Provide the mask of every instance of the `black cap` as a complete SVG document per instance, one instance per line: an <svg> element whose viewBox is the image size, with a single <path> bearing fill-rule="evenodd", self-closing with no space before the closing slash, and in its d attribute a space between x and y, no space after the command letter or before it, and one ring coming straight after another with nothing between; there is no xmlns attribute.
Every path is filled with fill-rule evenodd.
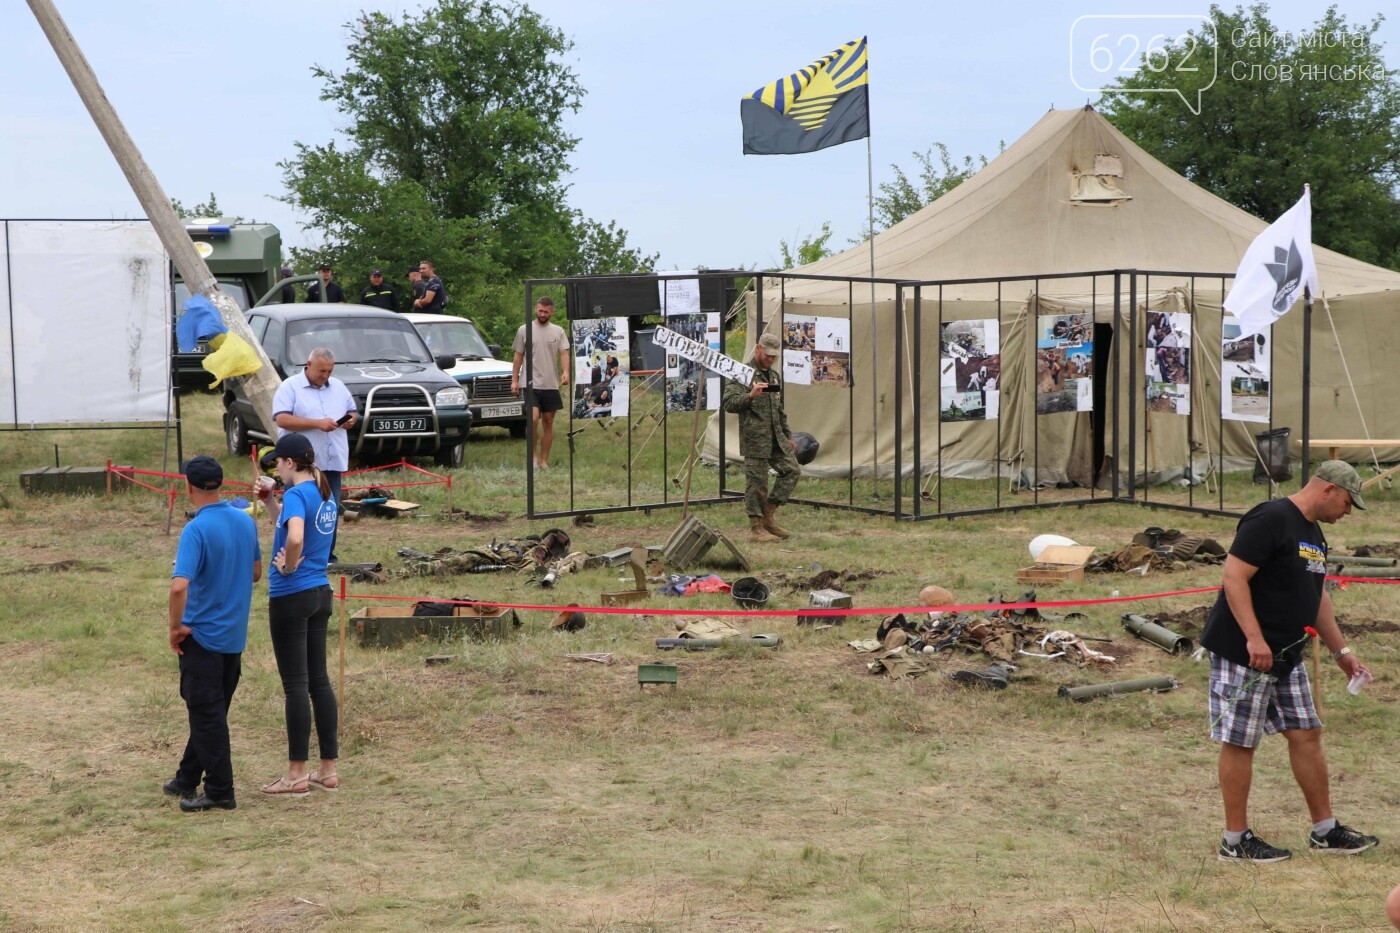
<svg viewBox="0 0 1400 933"><path fill-rule="evenodd" d="M223 482L223 472L219 463L211 457L204 455L197 455L186 461L181 467L181 471L192 487L207 491L219 489Z"/></svg>
<svg viewBox="0 0 1400 933"><path fill-rule="evenodd" d="M370 276L382 276L383 274L381 269L376 268L371 271Z"/></svg>
<svg viewBox="0 0 1400 933"><path fill-rule="evenodd" d="M302 460L309 459L314 459L314 449L309 439L302 434L294 433L289 433L278 439L274 448L274 455L278 458L289 458Z"/></svg>
<svg viewBox="0 0 1400 933"><path fill-rule="evenodd" d="M318 266L318 271L331 271L332 268L330 264L327 263L323 263Z"/></svg>

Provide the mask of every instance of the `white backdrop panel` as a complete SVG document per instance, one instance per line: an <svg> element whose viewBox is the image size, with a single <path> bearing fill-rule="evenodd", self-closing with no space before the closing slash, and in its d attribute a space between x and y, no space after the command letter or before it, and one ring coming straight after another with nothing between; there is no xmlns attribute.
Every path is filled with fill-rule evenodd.
<svg viewBox="0 0 1400 933"><path fill-rule="evenodd" d="M111 221L6 221L7 280L0 304L8 304L6 346L1 355L0 417L13 425L166 421L170 366L170 274L166 253L149 222Z"/></svg>

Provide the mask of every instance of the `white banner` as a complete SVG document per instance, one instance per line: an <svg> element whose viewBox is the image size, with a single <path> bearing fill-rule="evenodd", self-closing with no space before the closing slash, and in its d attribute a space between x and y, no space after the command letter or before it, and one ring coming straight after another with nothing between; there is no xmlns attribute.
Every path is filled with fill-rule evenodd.
<svg viewBox="0 0 1400 933"><path fill-rule="evenodd" d="M1314 296L1320 292L1311 239L1310 189L1306 185L1302 198L1254 240L1241 261L1232 287L1224 303L1225 309L1238 318L1243 338L1260 332L1290 310L1306 284Z"/></svg>
<svg viewBox="0 0 1400 933"><path fill-rule="evenodd" d="M159 239L149 222L103 221L4 221L0 289L0 423L11 425L165 422L169 395L171 306L169 262Z"/></svg>
<svg viewBox="0 0 1400 933"><path fill-rule="evenodd" d="M747 386L752 384L754 376L753 368L725 355L717 350L685 337L678 333L663 326L657 326L654 332L653 343L669 352L697 362L721 376L738 382Z"/></svg>

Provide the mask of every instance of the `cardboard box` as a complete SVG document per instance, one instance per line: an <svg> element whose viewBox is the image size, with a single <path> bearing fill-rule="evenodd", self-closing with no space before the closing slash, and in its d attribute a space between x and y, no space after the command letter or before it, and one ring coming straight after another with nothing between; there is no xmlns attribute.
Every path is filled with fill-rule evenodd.
<svg viewBox="0 0 1400 933"><path fill-rule="evenodd" d="M1071 582L1082 582L1084 578L1084 566L1095 551L1095 547L1076 545L1070 546L1050 545L1042 551L1040 560L1033 565L1017 571L1017 582L1040 586L1050 586Z"/></svg>
<svg viewBox="0 0 1400 933"><path fill-rule="evenodd" d="M421 637L439 638L468 637L477 640L503 640L521 624L514 610L484 605L455 606L453 616L414 616L405 614L405 609L398 607L366 607L355 612L352 617L358 642L363 647L398 647L408 640Z"/></svg>

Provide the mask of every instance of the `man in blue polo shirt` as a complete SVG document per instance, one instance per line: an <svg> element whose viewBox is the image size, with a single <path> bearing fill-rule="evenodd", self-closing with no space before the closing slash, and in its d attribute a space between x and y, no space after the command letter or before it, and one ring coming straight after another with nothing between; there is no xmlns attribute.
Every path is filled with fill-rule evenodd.
<svg viewBox="0 0 1400 933"><path fill-rule="evenodd" d="M357 408L354 398L342 381L332 376L335 360L330 349L319 347L311 351L304 371L282 382L274 397L273 413L278 439L290 433L302 434L311 442L315 456L314 461L327 478L337 505L341 502L342 472L349 468L348 428L356 424ZM333 535L330 560L335 563L335 539Z"/></svg>
<svg viewBox="0 0 1400 933"><path fill-rule="evenodd" d="M241 674L241 653L245 649L253 584L261 577L261 555L256 526L250 516L218 497L224 474L218 462L200 454L183 465L188 495L197 512L181 533L169 594L169 645L179 657L180 691L188 710L190 734L175 777L162 786L166 794L180 797L180 809L186 812L236 808L227 714ZM198 792L202 779L204 792Z"/></svg>

